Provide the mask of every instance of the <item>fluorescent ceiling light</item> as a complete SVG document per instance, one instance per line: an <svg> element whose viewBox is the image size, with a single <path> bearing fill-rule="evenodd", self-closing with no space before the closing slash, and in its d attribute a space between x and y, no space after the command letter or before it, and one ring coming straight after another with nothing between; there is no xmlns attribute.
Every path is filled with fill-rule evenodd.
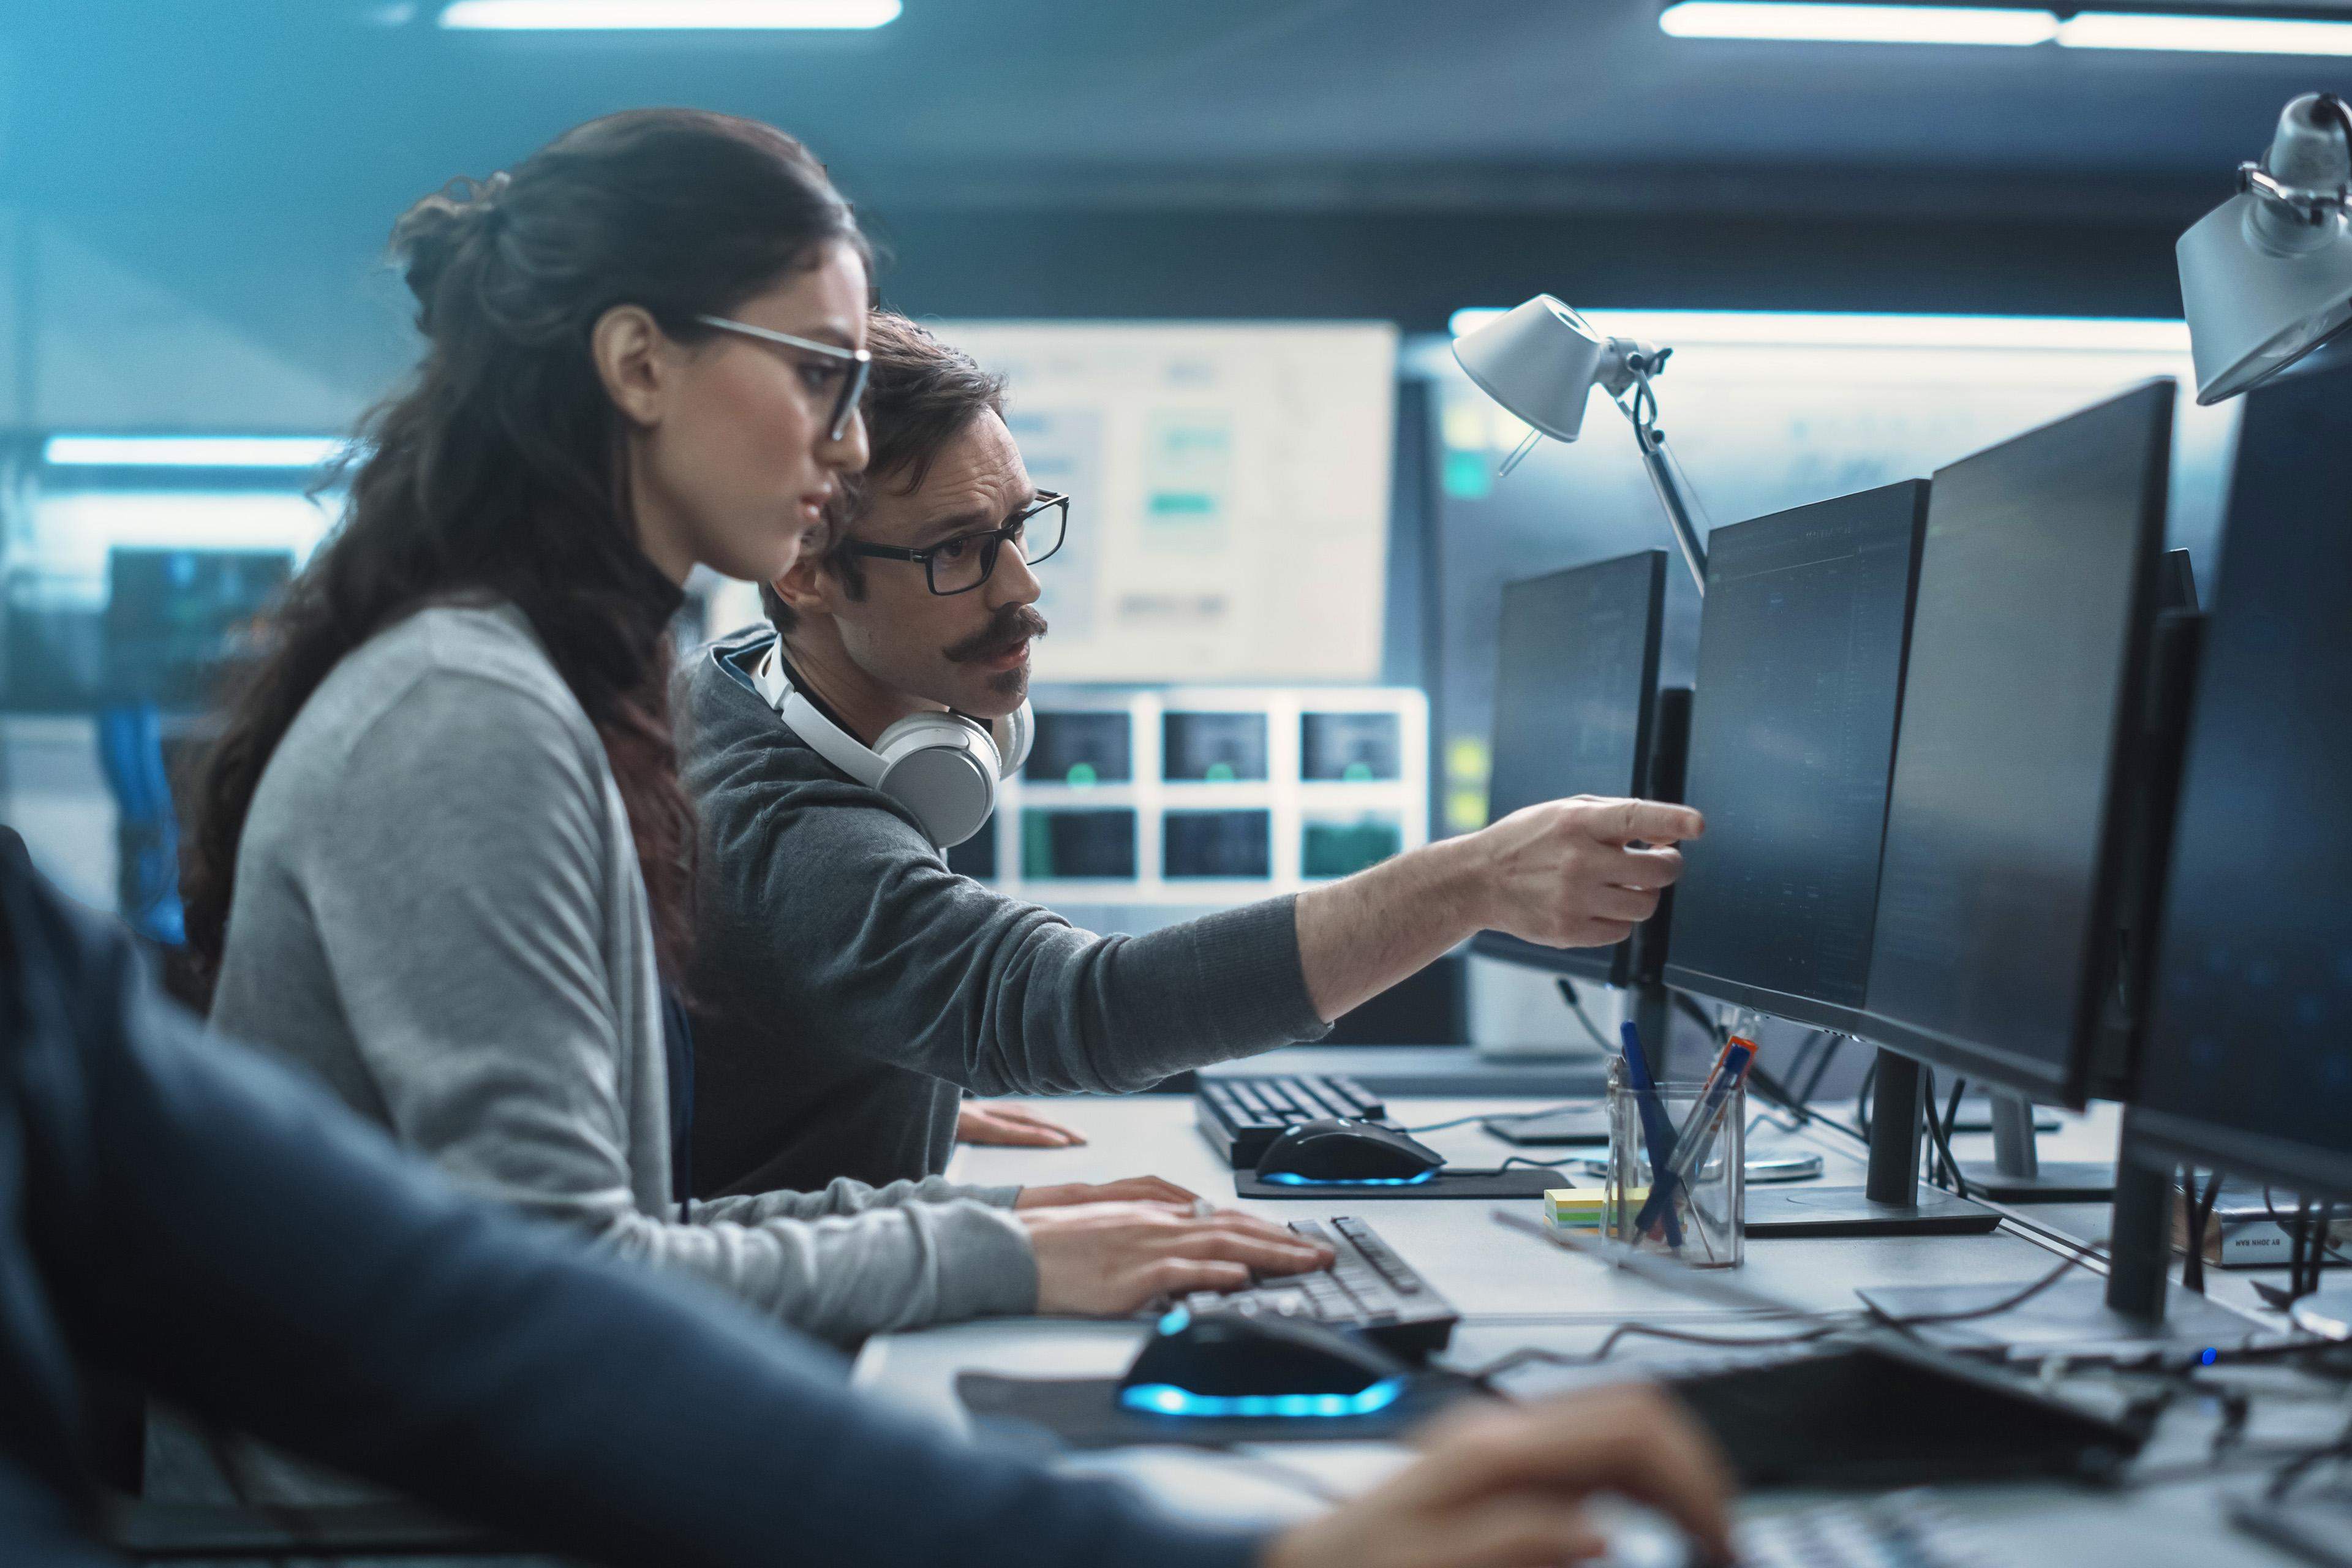
<svg viewBox="0 0 2352 1568"><path fill-rule="evenodd" d="M2277 17L2081 12L2059 28L2058 42L2067 47L2108 49L2315 56L2352 56L2352 21L2294 19Z"/></svg>
<svg viewBox="0 0 2352 1568"><path fill-rule="evenodd" d="M1801 0L1684 0L1663 12L1659 26L1668 35L1681 37L2025 47L2044 43L2059 36L2059 17L2048 10L1925 5L1814 4Z"/></svg>
<svg viewBox="0 0 2352 1568"><path fill-rule="evenodd" d="M1689 311L1588 310L1579 312L1598 330L1610 334L1677 345L1780 345L1801 347L2040 349L2186 354L2190 343L2185 321L2150 319L1839 312ZM1455 311L1449 321L1449 335L1458 337L1503 311L1480 307Z"/></svg>
<svg viewBox="0 0 2352 1568"><path fill-rule="evenodd" d="M871 29L888 24L901 13L900 0L457 0L443 11L438 21L444 28L512 30L662 30Z"/></svg>
<svg viewBox="0 0 2352 1568"><path fill-rule="evenodd" d="M282 469L307 469L320 466L344 448L341 437L285 437L117 436L53 436L45 442L43 461L54 467Z"/></svg>

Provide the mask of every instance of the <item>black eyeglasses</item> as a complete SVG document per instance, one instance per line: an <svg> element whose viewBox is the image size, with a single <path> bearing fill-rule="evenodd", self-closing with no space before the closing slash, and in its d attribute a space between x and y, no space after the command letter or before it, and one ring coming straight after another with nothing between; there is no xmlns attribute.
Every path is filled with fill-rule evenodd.
<svg viewBox="0 0 2352 1568"><path fill-rule="evenodd" d="M1058 551L1066 536L1068 496L1047 491L997 529L961 533L925 549L909 549L848 541L844 547L847 553L866 557L918 563L925 565L929 592L944 597L977 589L990 578L1003 545L1009 542L1021 549L1024 562L1034 567Z"/></svg>
<svg viewBox="0 0 2352 1568"><path fill-rule="evenodd" d="M828 439L841 441L856 412L871 370L871 353L865 350L854 350L796 336L713 315L698 315L694 319L702 324L819 356L829 363L822 365L801 364L803 381L813 394L821 395L825 385L838 382L830 416Z"/></svg>

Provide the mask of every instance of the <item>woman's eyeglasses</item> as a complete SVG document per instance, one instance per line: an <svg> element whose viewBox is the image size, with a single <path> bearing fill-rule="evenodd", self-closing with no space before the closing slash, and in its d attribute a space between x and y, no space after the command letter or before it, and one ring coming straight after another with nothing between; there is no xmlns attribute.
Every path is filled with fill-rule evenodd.
<svg viewBox="0 0 2352 1568"><path fill-rule="evenodd" d="M804 383L813 394L821 395L826 385L837 383L827 438L840 441L856 415L870 373L872 356L868 351L848 349L712 315L698 315L693 319L701 324L820 356L829 363L822 366L799 364Z"/></svg>
<svg viewBox="0 0 2352 1568"><path fill-rule="evenodd" d="M925 566L930 593L945 597L979 588L992 574L1003 545L1009 542L1021 550L1024 563L1034 567L1054 554L1066 540L1068 496L1046 491L997 529L961 533L925 549L910 549L848 541L843 547L848 553L863 557L919 563Z"/></svg>

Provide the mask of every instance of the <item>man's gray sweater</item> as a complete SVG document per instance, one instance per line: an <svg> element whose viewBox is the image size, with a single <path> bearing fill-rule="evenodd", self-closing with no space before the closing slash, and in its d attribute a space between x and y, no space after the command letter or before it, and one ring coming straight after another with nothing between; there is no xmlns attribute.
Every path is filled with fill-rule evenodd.
<svg viewBox="0 0 2352 1568"><path fill-rule="evenodd" d="M1050 912L952 873L908 813L878 790L848 780L791 732L747 679L774 635L761 627L726 638L685 662L679 679L684 775L700 807L701 880L698 903L696 1190L705 1194L740 1193L851 1177L877 1183L936 1175L950 1157L961 1095L1132 1092L1181 1071L1324 1034L1301 972L1292 899L1279 898L1137 936L1089 934Z"/></svg>

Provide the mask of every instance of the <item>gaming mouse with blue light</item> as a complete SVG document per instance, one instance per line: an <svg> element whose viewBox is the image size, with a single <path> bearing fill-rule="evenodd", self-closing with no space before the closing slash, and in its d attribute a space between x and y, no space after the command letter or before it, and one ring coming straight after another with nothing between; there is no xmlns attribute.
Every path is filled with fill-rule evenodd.
<svg viewBox="0 0 2352 1568"><path fill-rule="evenodd" d="M1181 1306L1163 1316L1122 1380L1118 1398L1122 1406L1152 1414L1202 1416L1333 1416L1369 1414L1390 1405L1403 1391L1411 1371L1404 1363L1360 1337L1276 1314L1214 1310L1194 1313Z"/></svg>
<svg viewBox="0 0 2352 1568"><path fill-rule="evenodd" d="M1293 1125L1274 1140L1259 1159L1255 1171L1261 1180L1287 1184L1408 1184L1429 1181L1444 1163L1444 1157L1398 1129L1366 1121L1327 1119Z"/></svg>

